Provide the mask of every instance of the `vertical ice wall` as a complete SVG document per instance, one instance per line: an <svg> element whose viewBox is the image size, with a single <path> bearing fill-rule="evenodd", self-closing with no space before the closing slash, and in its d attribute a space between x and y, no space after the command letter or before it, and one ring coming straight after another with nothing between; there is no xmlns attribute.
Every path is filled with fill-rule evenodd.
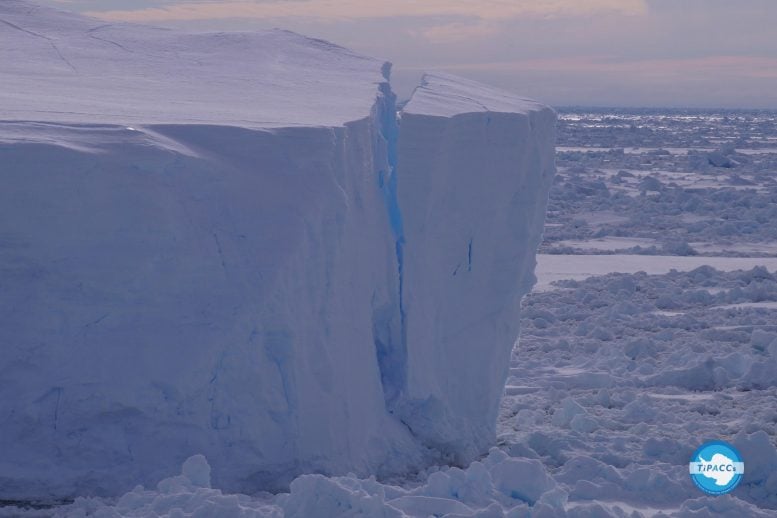
<svg viewBox="0 0 777 518"><path fill-rule="evenodd" d="M59 144L0 144L2 257L0 396L0 493L5 497L67 496L82 492L111 494L158 479L191 453L202 452L213 461L215 483L233 489L280 488L300 472L397 471L418 460L419 448L403 425L387 416L374 345L376 331L389 341L398 328L398 293L394 245L377 177L388 169L377 103L375 116L334 129L310 128L268 131L192 126L159 126L145 132L103 128L57 128ZM26 127L27 137L39 141L54 138L53 130ZM96 144L112 131L118 144ZM163 141L174 142L184 154L160 146Z"/></svg>
<svg viewBox="0 0 777 518"><path fill-rule="evenodd" d="M510 351L518 335L520 299L534 284L535 253L540 241L548 193L554 172L555 112L544 106L449 75L427 75L402 112L398 150L398 200L403 218L402 302L406 357L402 357L405 384L402 396L392 402L392 410L424 443L464 463L493 443L498 407L508 369Z"/></svg>

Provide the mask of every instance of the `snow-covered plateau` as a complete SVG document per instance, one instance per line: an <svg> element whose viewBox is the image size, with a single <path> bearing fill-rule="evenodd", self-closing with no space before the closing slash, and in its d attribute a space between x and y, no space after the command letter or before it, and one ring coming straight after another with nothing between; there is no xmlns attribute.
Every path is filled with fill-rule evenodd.
<svg viewBox="0 0 777 518"><path fill-rule="evenodd" d="M530 290L550 185L554 174L555 112L546 106L452 76L428 74L399 115L389 83L389 65L329 43L284 31L201 34L103 22L15 0L0 1L0 272L0 501L44 504L84 496L116 497L140 484L150 488L196 454L182 478L159 486L162 492L209 485L231 492L287 489L300 473L390 477L445 463L469 464L495 443L499 406L518 329L521 297ZM297 508L308 504L294 499L282 505L290 516L314 516ZM310 478L294 481L291 491L311 491Z"/></svg>

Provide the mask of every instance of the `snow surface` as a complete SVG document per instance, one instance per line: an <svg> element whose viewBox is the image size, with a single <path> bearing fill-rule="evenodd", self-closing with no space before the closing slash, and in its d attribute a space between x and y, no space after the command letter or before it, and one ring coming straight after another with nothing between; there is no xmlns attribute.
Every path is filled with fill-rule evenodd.
<svg viewBox="0 0 777 518"><path fill-rule="evenodd" d="M79 124L205 124L258 128L336 126L364 118L372 108L388 65L338 46L283 30L243 33L191 33L127 24L113 24L39 6L20 0L0 1L0 74L4 77L0 96L0 120Z"/></svg>
<svg viewBox="0 0 777 518"><path fill-rule="evenodd" d="M403 113L407 114L451 117L457 115L465 113L491 112L502 113L519 113L526 114L546 110L545 106L535 101L517 96L512 93L493 88L484 89L482 84L441 72L426 73L421 79L421 83L414 91L410 100L403 108Z"/></svg>
<svg viewBox="0 0 777 518"><path fill-rule="evenodd" d="M0 2L0 155L4 187L0 192L0 342L5 345L0 370L0 500L49 502L81 495L119 495L138 484L150 487L195 453L207 456L215 488L247 492L283 489L300 473L393 475L447 460L466 461L487 450L494 440L499 401L518 327L519 301L534 283L533 270L553 168L555 114L549 109L448 75L442 84L431 78L418 93L425 110L404 113L400 132L386 65L330 44L282 31L246 34L194 34L129 25L111 25L14 0Z"/></svg>

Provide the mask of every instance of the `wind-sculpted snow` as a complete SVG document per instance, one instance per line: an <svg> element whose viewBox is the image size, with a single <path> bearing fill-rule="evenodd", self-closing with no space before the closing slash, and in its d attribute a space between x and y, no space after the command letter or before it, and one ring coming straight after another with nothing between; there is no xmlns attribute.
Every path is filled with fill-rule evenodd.
<svg viewBox="0 0 777 518"><path fill-rule="evenodd" d="M415 112L412 100L399 128L387 65L324 42L281 31L246 34L193 34L128 25L110 25L13 0L0 3L0 175L0 344L0 500L54 500L81 495L119 495L140 483L150 487L195 453L209 458L215 488L248 492L285 488L299 473L393 475L449 458L467 459L486 450L495 437L496 413L514 340L520 296L529 289L552 169L554 115L549 109L447 76L443 85L428 81L422 95L454 101L465 91L468 101L455 110Z"/></svg>

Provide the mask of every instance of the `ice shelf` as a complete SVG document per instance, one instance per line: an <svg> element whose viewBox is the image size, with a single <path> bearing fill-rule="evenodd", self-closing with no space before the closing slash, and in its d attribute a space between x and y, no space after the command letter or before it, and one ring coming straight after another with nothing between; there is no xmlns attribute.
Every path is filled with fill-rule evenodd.
<svg viewBox="0 0 777 518"><path fill-rule="evenodd" d="M15 0L0 5L0 275L0 500L39 500L88 495L118 495L138 484L153 485L195 453L209 458L214 487L245 492L285 488L300 473L395 475L452 457L470 459L493 442L496 412L517 330L519 300L534 282L533 268L553 166L554 113L546 107L451 76L428 75L398 120L387 65L337 46L284 31L197 34L125 24L111 24Z"/></svg>

